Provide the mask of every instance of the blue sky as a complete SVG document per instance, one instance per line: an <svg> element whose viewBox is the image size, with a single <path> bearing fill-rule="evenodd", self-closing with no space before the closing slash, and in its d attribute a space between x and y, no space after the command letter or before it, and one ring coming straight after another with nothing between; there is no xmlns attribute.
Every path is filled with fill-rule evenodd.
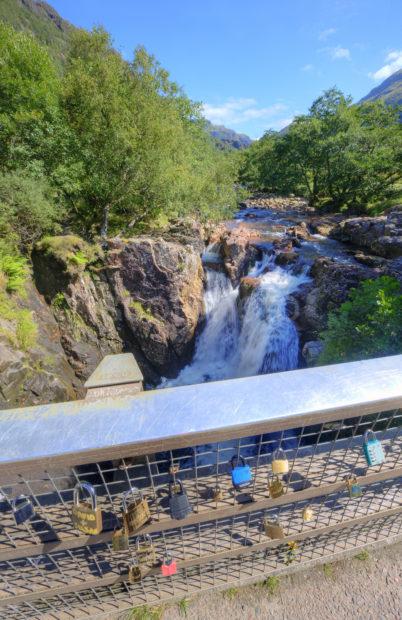
<svg viewBox="0 0 402 620"><path fill-rule="evenodd" d="M313 99L327 88L336 85L357 100L394 71L402 67L402 0L396 0L185 0L49 0L62 16L79 26L86 28L101 24L112 34L115 45L126 58L131 58L135 47L141 43L155 56L192 99L203 102L205 114L212 122L225 125L254 138L260 137L267 128L279 129L288 124L295 114L306 112Z"/></svg>

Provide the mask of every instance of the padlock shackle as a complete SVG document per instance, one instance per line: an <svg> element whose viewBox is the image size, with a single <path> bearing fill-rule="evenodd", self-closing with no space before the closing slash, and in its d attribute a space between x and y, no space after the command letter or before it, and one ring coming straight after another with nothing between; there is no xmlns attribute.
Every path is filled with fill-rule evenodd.
<svg viewBox="0 0 402 620"><path fill-rule="evenodd" d="M13 512L17 507L17 503L25 500L26 504L32 504L31 499L27 496L23 494L21 494L15 498L10 501Z"/></svg>
<svg viewBox="0 0 402 620"><path fill-rule="evenodd" d="M230 462L232 470L235 469L235 463L241 462L241 464L244 468L246 466L245 459L240 455L234 455L231 460Z"/></svg>
<svg viewBox="0 0 402 620"><path fill-rule="evenodd" d="M136 487L130 487L130 489L125 492L124 493L122 497L122 504L123 512L127 512L127 498L131 496L136 497L134 496L138 495L141 502L143 498L143 495L141 491Z"/></svg>
<svg viewBox="0 0 402 620"><path fill-rule="evenodd" d="M183 494L184 492L184 487L182 481L178 479L177 479L174 481L169 482L169 496L171 497L174 495ZM173 492L173 488L174 486L178 486L181 488L180 489L179 493L175 493Z"/></svg>
<svg viewBox="0 0 402 620"><path fill-rule="evenodd" d="M162 564L170 565L173 561L173 557L170 552L166 551L163 556Z"/></svg>
<svg viewBox="0 0 402 620"><path fill-rule="evenodd" d="M272 456L272 460L287 460L287 456L286 455L285 450L280 447L279 447L275 450L274 451Z"/></svg>
<svg viewBox="0 0 402 620"><path fill-rule="evenodd" d="M152 541L152 537L148 534L145 534L138 536L135 541L135 545L137 550L139 550L141 541L152 547L153 543Z"/></svg>
<svg viewBox="0 0 402 620"><path fill-rule="evenodd" d="M95 489L94 489L93 485L87 482L79 482L74 486L73 499L75 505L79 505L80 495L80 491L87 493L91 500L92 510L96 510L97 506L97 502Z"/></svg>
<svg viewBox="0 0 402 620"><path fill-rule="evenodd" d="M367 429L369 430L365 431L363 438L365 444L366 444L372 439L376 440L376 436L373 430L371 429Z"/></svg>

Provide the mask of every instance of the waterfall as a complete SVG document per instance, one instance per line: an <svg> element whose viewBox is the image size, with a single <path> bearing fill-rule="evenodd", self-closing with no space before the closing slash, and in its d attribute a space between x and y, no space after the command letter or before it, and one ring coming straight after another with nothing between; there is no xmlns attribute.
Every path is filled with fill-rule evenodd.
<svg viewBox="0 0 402 620"><path fill-rule="evenodd" d="M287 315L286 308L287 297L303 283L309 280L305 273L294 275L291 270L283 268L274 264L274 256L264 253L263 259L255 264L248 275L259 279L259 285L244 303L239 301L239 288L233 288L231 282L223 272L207 269L207 284L204 298L206 311L205 324L197 340L193 360L172 380L163 379L160 387L174 386L253 375L297 368L298 363L299 341L295 325Z"/></svg>

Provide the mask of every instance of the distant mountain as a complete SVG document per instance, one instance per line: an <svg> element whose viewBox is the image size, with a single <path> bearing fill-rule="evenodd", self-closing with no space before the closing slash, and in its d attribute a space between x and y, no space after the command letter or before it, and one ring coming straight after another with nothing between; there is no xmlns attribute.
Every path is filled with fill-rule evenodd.
<svg viewBox="0 0 402 620"><path fill-rule="evenodd" d="M402 105L402 69L400 69L385 80L378 86L372 89L366 96L361 99L361 102L368 101L372 101L380 99L384 100L388 104L393 106Z"/></svg>
<svg viewBox="0 0 402 620"><path fill-rule="evenodd" d="M215 125L208 121L207 122L207 130L217 143L217 146L223 150L237 149L237 150L246 148L251 145L252 141L250 137L244 134L240 134L231 129L221 125Z"/></svg>
<svg viewBox="0 0 402 620"><path fill-rule="evenodd" d="M0 0L0 20L10 24L16 29L33 33L42 43L48 46L53 57L58 63L62 63L65 57L68 48L70 35L75 27L70 23L62 18L52 6L41 0Z"/></svg>

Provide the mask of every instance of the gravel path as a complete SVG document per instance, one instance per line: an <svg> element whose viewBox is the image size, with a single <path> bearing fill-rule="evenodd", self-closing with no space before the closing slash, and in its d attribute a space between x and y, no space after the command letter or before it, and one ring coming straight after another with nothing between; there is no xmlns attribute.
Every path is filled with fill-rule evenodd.
<svg viewBox="0 0 402 620"><path fill-rule="evenodd" d="M368 557L360 559L354 558L323 566L318 566L309 570L280 578L276 593L270 594L268 588L258 585L225 592L210 593L189 601L186 617L190 620L252 620L256 619L295 620L341 620L345 619L364 620L394 620L402 618L402 542L383 549L370 552ZM183 616L176 605L166 609L163 615L163 620L183 620Z"/></svg>

